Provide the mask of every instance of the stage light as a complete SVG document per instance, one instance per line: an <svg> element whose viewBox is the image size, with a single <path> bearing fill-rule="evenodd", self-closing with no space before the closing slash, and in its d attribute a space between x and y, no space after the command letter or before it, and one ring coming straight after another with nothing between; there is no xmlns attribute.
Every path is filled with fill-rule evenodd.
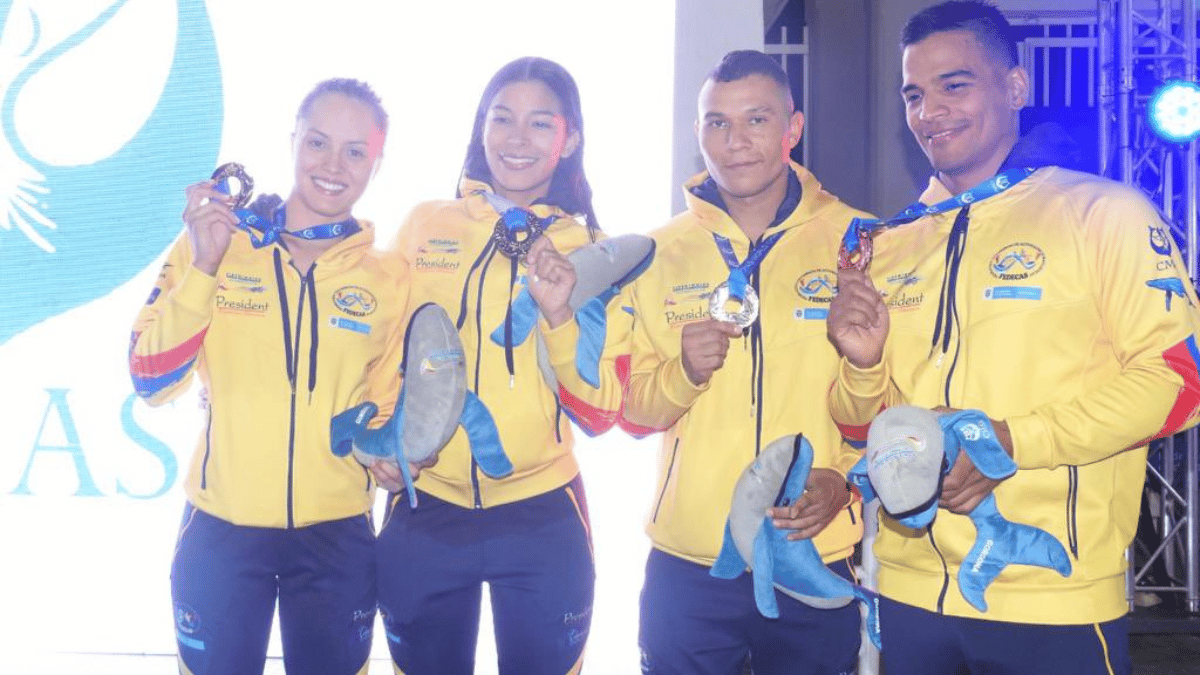
<svg viewBox="0 0 1200 675"><path fill-rule="evenodd" d="M1191 82L1176 80L1165 83L1149 100L1148 114L1151 125L1157 135L1164 140L1175 143L1187 143L1200 136L1200 86Z"/></svg>

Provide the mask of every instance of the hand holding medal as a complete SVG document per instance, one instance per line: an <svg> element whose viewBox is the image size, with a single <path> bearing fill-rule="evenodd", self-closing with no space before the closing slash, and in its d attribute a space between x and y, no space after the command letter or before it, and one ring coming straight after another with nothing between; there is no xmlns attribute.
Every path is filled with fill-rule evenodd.
<svg viewBox="0 0 1200 675"><path fill-rule="evenodd" d="M190 245L192 266L208 275L215 275L227 251L238 225L237 216L232 212L230 196L210 180L196 183L186 187L186 204L182 216Z"/></svg>
<svg viewBox="0 0 1200 675"><path fill-rule="evenodd" d="M857 368L871 368L880 362L889 327L888 308L866 272L873 258L873 237L880 232L912 222L922 217L942 214L982 201L1009 189L1033 173L1033 167L1007 170L960 194L932 205L915 202L888 220L858 218L852 219L840 244L838 259L837 293L831 305L827 321L827 332L831 342L842 356Z"/></svg>

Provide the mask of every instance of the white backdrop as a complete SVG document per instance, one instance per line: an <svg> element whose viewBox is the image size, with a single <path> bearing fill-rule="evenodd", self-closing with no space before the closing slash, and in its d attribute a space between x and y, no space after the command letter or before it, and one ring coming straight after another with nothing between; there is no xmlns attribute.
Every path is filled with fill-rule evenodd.
<svg viewBox="0 0 1200 675"><path fill-rule="evenodd" d="M147 295L167 246L181 228L182 188L225 160L245 163L261 191L287 193L291 178L289 136L298 102L316 81L333 76L354 76L372 83L392 118L383 165L355 214L375 220L381 243L390 239L406 211L421 200L452 196L479 94L494 70L513 58L533 53L567 66L580 84L586 127L586 164L601 225L611 233L648 231L670 216L671 117L674 4L671 0L611 0L601 3L564 3L558 0L373 1L369 0L0 0L0 326L0 673L32 672L17 663L45 663L54 653L165 654L174 652L168 569L183 499L179 484L202 417L194 394L153 410L133 398L125 358L131 321ZM599 575L587 671L605 673L636 672L636 601L647 546L640 519L651 498L654 439L637 443L616 432L579 444L592 511ZM495 672L493 652L484 638L479 673Z"/></svg>

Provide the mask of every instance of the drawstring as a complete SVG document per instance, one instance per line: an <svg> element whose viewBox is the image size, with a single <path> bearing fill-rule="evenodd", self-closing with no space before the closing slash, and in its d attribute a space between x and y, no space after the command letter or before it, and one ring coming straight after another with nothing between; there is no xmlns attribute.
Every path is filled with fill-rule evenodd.
<svg viewBox="0 0 1200 675"><path fill-rule="evenodd" d="M494 246L489 242L490 251L480 270L477 291L477 296L475 316L476 341L475 369L473 390L478 394L482 359L481 350L483 341L482 336L482 300L486 275L491 261L495 256L497 251ZM464 296L468 291L470 278L464 286Z"/></svg>
<svg viewBox="0 0 1200 675"><path fill-rule="evenodd" d="M299 300L297 310L297 319L294 334L290 318L290 308L280 249L276 248L273 253L275 272L280 304L285 352L285 364L289 383L295 388L297 375L299 346L305 299L307 295L310 312L310 339L308 390L310 404L317 378L317 365L318 335L319 324L314 274L315 262L301 279Z"/></svg>
<svg viewBox="0 0 1200 675"><path fill-rule="evenodd" d="M965 242L969 220L969 204L960 210L954 222L948 239L945 257L945 273L943 277L934 333L931 343L931 356L941 338L941 352L943 356L948 350L952 332L957 323L956 287L959 267L965 247Z"/></svg>
<svg viewBox="0 0 1200 675"><path fill-rule="evenodd" d="M514 387L515 381L513 335L512 301L507 303L504 324L505 360L510 379L510 389ZM508 293L510 299L516 283L518 264L517 257L511 258L510 279ZM479 340L482 342L482 333Z"/></svg>
<svg viewBox="0 0 1200 675"><path fill-rule="evenodd" d="M476 271L480 270L479 287L476 306L476 325L478 333L481 323L482 290L487 267L495 253L495 247L494 240L490 238L472 264L464 281L461 294L460 311L456 321L456 329L461 330L465 323L468 311L469 291L472 277ZM478 392L480 369L481 349L482 339L477 339L476 349L474 383L473 391Z"/></svg>
<svg viewBox="0 0 1200 675"><path fill-rule="evenodd" d="M955 219L947 243L945 259L945 268L939 300L935 329L931 342L930 357L942 342L939 363L949 349L952 334L959 331L959 319L956 296L957 284L960 265L965 249L970 217L968 204L961 209ZM958 349L947 373L945 384L945 405L950 405L949 394L950 383L957 360Z"/></svg>
<svg viewBox="0 0 1200 675"><path fill-rule="evenodd" d="M494 240L489 239L476 259L472 264L464 281L460 305L460 312L456 321L456 328L461 330L465 322L467 312L467 308L470 280L472 276L479 267L493 250L494 246Z"/></svg>
<svg viewBox="0 0 1200 675"><path fill-rule="evenodd" d="M456 327L461 330L466 320L471 278L478 269L479 277L477 284L477 297L475 317L477 335L482 336L482 315L482 300L487 270L496 252L494 240L489 239L469 270L462 289L459 315L456 321ZM510 302L506 309L504 324L505 360L510 379L510 389L515 380L512 307ZM477 393L479 384L482 337L476 343L476 361L474 379L474 389ZM516 284L519 260L512 257L510 269L509 292L510 298Z"/></svg>

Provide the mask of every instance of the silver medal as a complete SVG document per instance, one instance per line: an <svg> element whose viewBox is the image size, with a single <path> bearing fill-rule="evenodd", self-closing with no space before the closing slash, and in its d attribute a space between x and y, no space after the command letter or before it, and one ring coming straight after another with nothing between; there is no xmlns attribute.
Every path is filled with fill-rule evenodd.
<svg viewBox="0 0 1200 675"><path fill-rule="evenodd" d="M744 297L740 300L741 306L737 312L728 312L725 307L731 298L728 283L724 281L712 291L709 303L709 312L711 317L719 321L735 324L742 328L747 328L757 319L759 312L759 299L754 289L748 285L744 288Z"/></svg>

